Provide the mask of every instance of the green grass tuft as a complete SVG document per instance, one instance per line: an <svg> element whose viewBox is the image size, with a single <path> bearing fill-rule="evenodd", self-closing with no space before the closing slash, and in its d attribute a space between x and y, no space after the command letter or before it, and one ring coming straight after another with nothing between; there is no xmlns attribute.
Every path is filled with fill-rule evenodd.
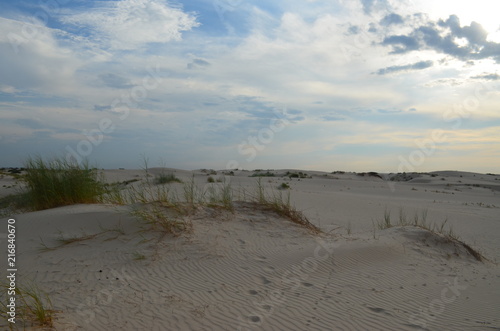
<svg viewBox="0 0 500 331"><path fill-rule="evenodd" d="M281 191L277 192L273 190L270 195L266 193L260 177L257 182L256 193L253 197L253 202L286 218L295 223L305 227L316 233L321 233L322 231L308 220L306 216L300 211L295 208L291 203L289 190L285 197Z"/></svg>
<svg viewBox="0 0 500 331"><path fill-rule="evenodd" d="M155 177L155 183L158 184L164 184L176 182L180 183L183 182L172 173L161 173Z"/></svg>
<svg viewBox="0 0 500 331"><path fill-rule="evenodd" d="M278 189L282 190L286 190L291 188L289 184L284 182L282 183L280 183L282 184L278 186Z"/></svg>
<svg viewBox="0 0 500 331"><path fill-rule="evenodd" d="M21 179L24 182L26 190L25 202L29 205L28 207L34 210L39 210L80 203L97 203L101 201L101 196L105 191L102 175L95 169L90 168L86 161L82 164L72 163L62 158L56 158L50 161L46 161L39 157L29 158L25 163L25 173Z"/></svg>

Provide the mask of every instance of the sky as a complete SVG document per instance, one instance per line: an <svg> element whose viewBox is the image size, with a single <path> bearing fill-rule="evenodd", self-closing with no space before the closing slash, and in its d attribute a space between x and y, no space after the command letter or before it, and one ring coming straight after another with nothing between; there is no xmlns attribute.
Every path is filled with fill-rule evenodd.
<svg viewBox="0 0 500 331"><path fill-rule="evenodd" d="M147 0L89 1L85 0L0 0L0 167L21 166L29 156L62 157L71 162L88 162L100 168L140 168L145 157L151 166L164 166L189 170L203 168L226 169L285 169L399 172L450 170L500 173L500 2L496 0L457 1L439 0L187 0L181 1Z"/></svg>

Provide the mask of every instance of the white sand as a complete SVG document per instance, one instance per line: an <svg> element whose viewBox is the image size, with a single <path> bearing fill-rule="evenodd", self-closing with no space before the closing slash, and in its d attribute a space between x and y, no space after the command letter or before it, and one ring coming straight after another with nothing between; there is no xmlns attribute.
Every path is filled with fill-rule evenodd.
<svg viewBox="0 0 500 331"><path fill-rule="evenodd" d="M128 206L78 205L10 216L16 220L18 282L33 281L49 295L56 311L54 324L55 330L500 330L500 269L496 263L500 256L500 176L455 172L437 172L435 177L424 175L405 182L393 182L367 176L306 172L314 178L294 180L272 177L261 179L267 187L276 187L283 182L290 184L292 201L310 220L325 232L319 235L248 203L236 203L235 213L201 206L190 217L194 230L178 237L145 231L140 221L130 215ZM480 251L489 261L479 262L464 248L425 230L409 227L380 230L372 225L384 217L384 209L390 210L392 222L398 223L400 208L409 220L427 210L427 222L440 224L445 220L464 241ZM253 172L237 171L235 176L227 177L235 191L255 192L255 178L248 177ZM145 178L140 170L108 170L105 174L110 182ZM199 188L208 186L207 173L176 170L175 174L187 182L193 172ZM70 243L51 250L41 250L42 246L56 247L60 238L99 234L91 239ZM0 244L6 246L7 218L1 219ZM11 180L5 176L0 182L0 188ZM183 184L170 184L181 193ZM2 188L0 195L8 194L13 189ZM0 266L6 271L6 256ZM161 169L151 169L154 175Z"/></svg>

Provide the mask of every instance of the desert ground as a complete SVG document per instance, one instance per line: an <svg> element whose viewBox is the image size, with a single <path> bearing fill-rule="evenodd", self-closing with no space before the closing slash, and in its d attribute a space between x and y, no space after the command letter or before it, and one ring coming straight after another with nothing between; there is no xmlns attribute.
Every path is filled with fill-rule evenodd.
<svg viewBox="0 0 500 331"><path fill-rule="evenodd" d="M226 185L232 188L232 209L205 203L195 203L189 213L176 214L175 208L164 206L165 213L182 219L189 228L171 233L153 229L132 211L141 208L141 203L110 204L79 204L32 212L21 213L3 210L0 232L2 251L7 247L7 224L9 219L16 220L16 284L33 283L51 299L54 325L50 328L26 325L27 329L84 330L500 330L500 175L451 171L405 174L326 172L299 170L228 171L161 169L149 169L151 178L167 170L184 182L163 184L181 200L187 184L193 179L199 194ZM266 193L290 196L291 204L321 231L294 223L290 219L252 201L259 177ZM143 170L117 170L104 170L106 180L126 190L132 188L140 189L148 179ZM19 186L13 177L4 174L0 181L0 197L14 193ZM6 253L1 260L2 275L8 267ZM2 318L0 327L7 330L10 324Z"/></svg>

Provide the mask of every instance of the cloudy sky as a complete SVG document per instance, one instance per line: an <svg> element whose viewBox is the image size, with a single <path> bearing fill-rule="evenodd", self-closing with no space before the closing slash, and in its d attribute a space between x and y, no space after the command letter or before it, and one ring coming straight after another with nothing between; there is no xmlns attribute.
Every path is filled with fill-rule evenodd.
<svg viewBox="0 0 500 331"><path fill-rule="evenodd" d="M84 0L18 1L0 0L0 166L19 166L28 155L62 156L75 161L86 159L103 168L139 168L143 155L150 159L150 164L188 169L205 168L298 168L302 169L393 172L400 171L463 170L500 173L500 2L493 0L458 1L412 0L191 0L180 1L148 0L91 1Z"/></svg>

